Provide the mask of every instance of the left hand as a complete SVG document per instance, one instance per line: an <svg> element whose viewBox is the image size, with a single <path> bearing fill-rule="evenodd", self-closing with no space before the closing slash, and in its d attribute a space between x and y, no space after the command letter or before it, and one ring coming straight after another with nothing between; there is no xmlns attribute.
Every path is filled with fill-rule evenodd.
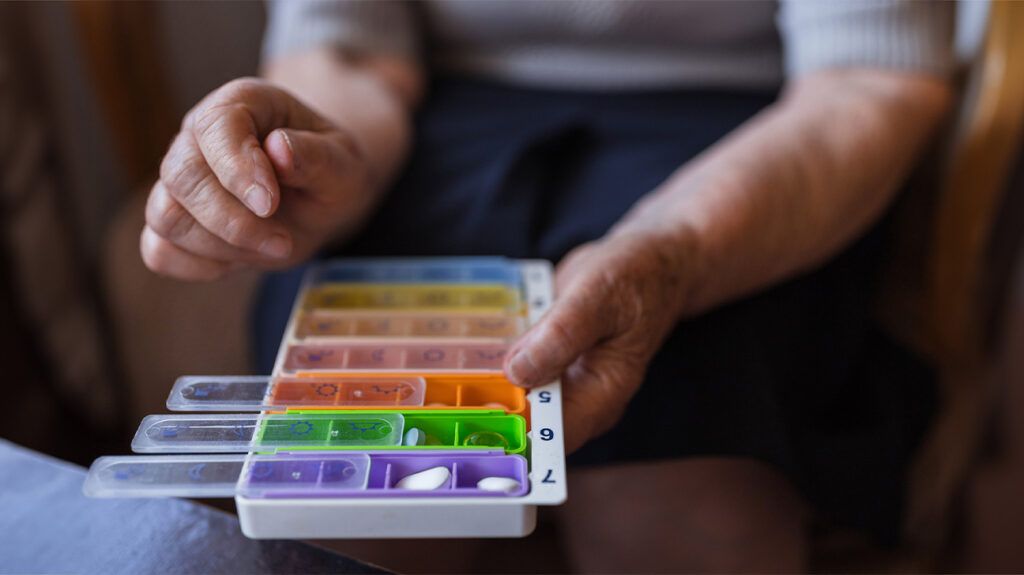
<svg viewBox="0 0 1024 575"><path fill-rule="evenodd" d="M551 310L513 346L505 363L505 373L514 384L527 387L545 384L561 377L566 450L571 452L608 430L621 418L626 406L643 381L648 363L678 319L688 290L686 286L685 251L677 241L632 233L611 235L576 248L559 264L556 274L557 297Z"/></svg>

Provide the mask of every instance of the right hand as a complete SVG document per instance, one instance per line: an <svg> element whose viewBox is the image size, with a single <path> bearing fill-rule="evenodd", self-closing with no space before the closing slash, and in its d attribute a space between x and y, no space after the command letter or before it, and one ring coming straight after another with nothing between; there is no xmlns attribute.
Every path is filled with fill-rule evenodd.
<svg viewBox="0 0 1024 575"><path fill-rule="evenodd" d="M213 280L239 268L273 269L286 267L307 259L321 246L340 235L351 234L367 215L373 202L372 177L361 146L350 133L327 121L284 90L260 79L241 79L230 82L207 96L186 116L161 165L159 181L153 186L146 207L146 222L139 244L144 264L157 273L185 280Z"/></svg>

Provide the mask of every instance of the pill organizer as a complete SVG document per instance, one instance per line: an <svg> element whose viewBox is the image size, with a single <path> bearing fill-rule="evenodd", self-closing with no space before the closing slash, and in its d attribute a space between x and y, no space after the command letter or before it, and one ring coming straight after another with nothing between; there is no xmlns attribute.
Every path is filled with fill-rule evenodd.
<svg viewBox="0 0 1024 575"><path fill-rule="evenodd" d="M166 404L171 413L145 416L130 446L140 455L100 457L91 467L82 490L93 497L234 497L243 533L252 538L347 538L516 537L533 532L537 505L558 505L567 498L559 382L526 391L507 382L501 368L508 349L552 304L552 270L547 261L474 258L333 260L311 268L303 280L271 376L185 376L174 383ZM439 481L422 488L402 479L425 472Z"/></svg>

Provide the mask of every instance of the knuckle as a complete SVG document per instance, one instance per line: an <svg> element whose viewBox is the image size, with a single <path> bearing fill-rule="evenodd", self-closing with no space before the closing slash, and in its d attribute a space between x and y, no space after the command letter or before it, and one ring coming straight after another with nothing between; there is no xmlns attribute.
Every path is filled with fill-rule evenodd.
<svg viewBox="0 0 1024 575"><path fill-rule="evenodd" d="M561 355L571 353L574 348L575 341L573 323L567 316L564 315L552 316L545 325L545 329L546 333L544 339L552 349Z"/></svg>
<svg viewBox="0 0 1024 575"><path fill-rule="evenodd" d="M253 238L257 237L261 223L254 218L244 214L232 216L227 218L222 229L221 237L228 243L234 246L245 248L253 244Z"/></svg>
<svg viewBox="0 0 1024 575"><path fill-rule="evenodd" d="M185 239L191 233L196 223L194 218L182 207L176 202L167 202L167 206L163 208L158 218L155 222L160 228L154 227L154 230L164 237L172 241Z"/></svg>
<svg viewBox="0 0 1024 575"><path fill-rule="evenodd" d="M166 157L161 166L160 178L171 196L180 199L186 199L192 196L200 186L207 175L208 169L205 160L201 155L194 153L184 153Z"/></svg>
<svg viewBox="0 0 1024 575"><path fill-rule="evenodd" d="M230 81L223 85L217 92L217 97L227 100L242 100L255 95L266 89L268 85L266 81L255 77L242 77Z"/></svg>
<svg viewBox="0 0 1024 575"><path fill-rule="evenodd" d="M227 102L220 104L212 105L198 112L193 122L193 131L196 135L197 139L207 142L216 143L216 135L230 115L235 113L244 112L244 107L241 103Z"/></svg>

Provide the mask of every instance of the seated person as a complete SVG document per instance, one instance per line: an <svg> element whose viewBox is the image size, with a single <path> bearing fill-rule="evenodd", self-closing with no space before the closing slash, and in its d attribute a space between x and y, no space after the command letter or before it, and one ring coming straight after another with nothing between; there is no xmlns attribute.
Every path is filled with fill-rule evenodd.
<svg viewBox="0 0 1024 575"><path fill-rule="evenodd" d="M285 269L320 255L408 255L487 254L556 260L558 298L551 312L518 341L504 364L509 379L529 387L562 378L567 442L576 465L569 503L560 511L575 566L585 570L800 570L804 565L809 521L817 516L892 539L898 527L902 473L922 425L927 387L866 377L862 364L875 338L867 311L883 246L882 217L949 108L953 4L925 2L550 2L290 2L271 5L263 79L237 79L214 91L186 115L149 197L141 243L142 259L155 272L187 280L213 280L240 268ZM263 357L273 357L294 292L294 274L268 278L256 315Z"/></svg>

